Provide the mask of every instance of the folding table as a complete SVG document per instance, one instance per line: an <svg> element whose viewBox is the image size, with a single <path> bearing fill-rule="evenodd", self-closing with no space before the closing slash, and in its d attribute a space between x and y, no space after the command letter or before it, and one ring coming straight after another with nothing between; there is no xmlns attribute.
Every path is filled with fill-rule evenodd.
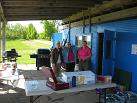
<svg viewBox="0 0 137 103"><path fill-rule="evenodd" d="M87 85L81 85L74 87L72 87L68 89L63 90L55 91L52 89L46 86L46 82L48 81L44 80L27 80L29 81L25 81L25 88L26 96L30 96L30 103L34 103L40 96L45 95L49 95L53 93L59 94L66 93L72 93L84 91L94 90L99 88L100 89L104 89L105 92L104 93L105 96L104 97L105 101L106 99L106 89L109 88L116 87L116 84L114 83L98 83ZM36 96L36 98L33 97Z"/></svg>

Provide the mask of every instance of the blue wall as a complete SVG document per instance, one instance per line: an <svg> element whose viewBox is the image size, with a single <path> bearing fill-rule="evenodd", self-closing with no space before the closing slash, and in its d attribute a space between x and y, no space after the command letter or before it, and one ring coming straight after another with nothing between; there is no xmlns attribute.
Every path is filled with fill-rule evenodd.
<svg viewBox="0 0 137 103"><path fill-rule="evenodd" d="M54 33L52 36L53 47L52 45L53 48L56 47L56 42L58 41L62 42L62 33Z"/></svg>
<svg viewBox="0 0 137 103"><path fill-rule="evenodd" d="M94 25L93 24L90 28L88 25L85 27L85 30L83 34L83 28L82 26L78 27L75 27L71 29L70 34L70 40L73 45L75 45L75 38L76 36L85 35L84 33L93 35L92 36L92 42L91 44L93 57L92 55L92 67L94 71L95 72L98 66L97 61L98 54L97 56L98 50L98 33L103 32L105 31L103 30L117 31L116 38L116 51L115 64L115 68L118 67L125 70L129 71L133 73L132 86L132 90L136 92L137 92L137 68L136 70L137 62L137 55L131 55L131 44L135 43L136 45L137 43L137 19L133 19L129 20L126 20L113 22L105 23ZM62 38L67 38L68 30L69 29L67 29L62 32L63 34ZM90 30L91 28L91 32L89 32ZM129 33L130 32L132 33Z"/></svg>
<svg viewBox="0 0 137 103"><path fill-rule="evenodd" d="M117 33L116 51L116 60L115 67L118 68L131 72L132 72L132 86L131 84L132 91L133 91L137 92L137 55L133 54L131 54L132 44L137 44L137 33L135 34L136 33L131 33L117 32L116 35Z"/></svg>

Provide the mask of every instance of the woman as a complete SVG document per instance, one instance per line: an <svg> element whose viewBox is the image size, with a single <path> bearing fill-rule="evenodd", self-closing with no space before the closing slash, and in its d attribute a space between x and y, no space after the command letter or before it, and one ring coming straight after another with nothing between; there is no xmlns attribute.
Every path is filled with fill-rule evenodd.
<svg viewBox="0 0 137 103"><path fill-rule="evenodd" d="M66 47L63 48L63 59L64 57L63 61L64 60L66 72L73 72L74 70L75 65L76 61L77 52L76 47L70 45L72 44L69 42L68 42Z"/></svg>

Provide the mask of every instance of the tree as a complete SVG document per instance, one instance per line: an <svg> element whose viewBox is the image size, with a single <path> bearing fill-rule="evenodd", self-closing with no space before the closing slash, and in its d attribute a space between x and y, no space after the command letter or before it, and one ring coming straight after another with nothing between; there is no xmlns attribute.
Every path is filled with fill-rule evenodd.
<svg viewBox="0 0 137 103"><path fill-rule="evenodd" d="M38 37L36 29L33 25L32 23L28 25L27 31L27 35L26 39L36 39Z"/></svg>
<svg viewBox="0 0 137 103"><path fill-rule="evenodd" d="M51 39L52 34L58 31L56 30L58 29L56 29L54 21L50 20L51 21L47 20L43 20L41 23L43 24L44 28L44 33L40 33L43 34L39 36L42 37L44 40L44 38L47 39Z"/></svg>
<svg viewBox="0 0 137 103"><path fill-rule="evenodd" d="M26 29L26 27L21 25L22 24L16 23L18 24L12 25L7 24L6 27L6 35L7 39L25 39L27 34Z"/></svg>

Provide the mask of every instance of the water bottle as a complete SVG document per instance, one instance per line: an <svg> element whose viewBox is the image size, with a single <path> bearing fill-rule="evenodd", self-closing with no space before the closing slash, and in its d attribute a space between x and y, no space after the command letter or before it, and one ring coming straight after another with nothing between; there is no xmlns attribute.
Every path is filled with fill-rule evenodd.
<svg viewBox="0 0 137 103"><path fill-rule="evenodd" d="M75 72L79 71L79 64L76 64L74 70Z"/></svg>
<svg viewBox="0 0 137 103"><path fill-rule="evenodd" d="M76 87L76 76L73 76L72 79L72 87Z"/></svg>

